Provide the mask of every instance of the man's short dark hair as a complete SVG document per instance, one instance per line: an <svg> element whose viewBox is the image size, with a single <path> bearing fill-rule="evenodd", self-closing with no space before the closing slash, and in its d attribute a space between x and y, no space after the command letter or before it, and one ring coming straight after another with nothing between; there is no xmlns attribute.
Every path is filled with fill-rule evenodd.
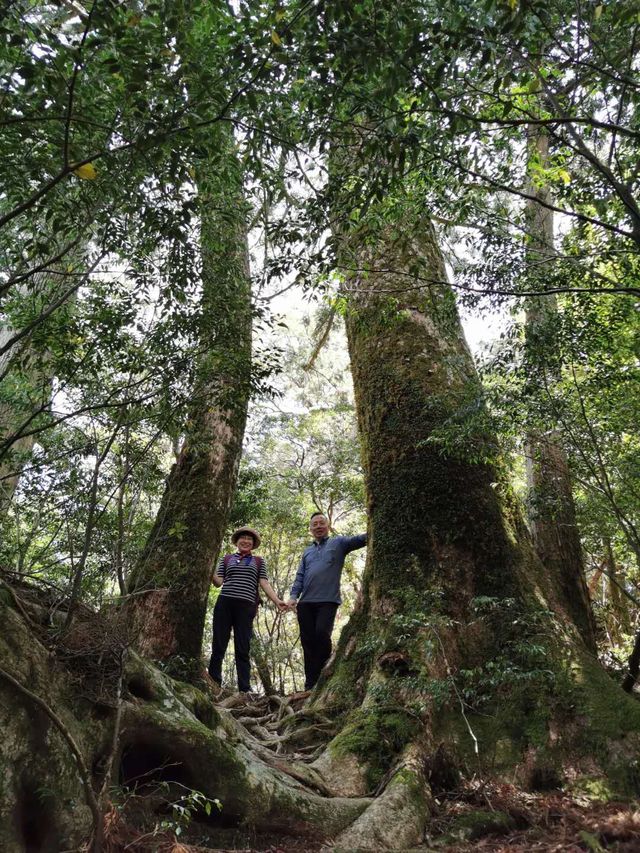
<svg viewBox="0 0 640 853"><path fill-rule="evenodd" d="M311 522L313 518L317 516L321 516L326 517L325 513L320 511L317 511L313 513L312 514L310 517L309 523Z"/></svg>

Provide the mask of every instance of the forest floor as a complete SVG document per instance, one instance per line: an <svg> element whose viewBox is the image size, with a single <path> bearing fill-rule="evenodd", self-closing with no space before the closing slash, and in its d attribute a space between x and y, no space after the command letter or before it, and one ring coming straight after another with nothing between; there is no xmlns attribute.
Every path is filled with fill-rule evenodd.
<svg viewBox="0 0 640 853"><path fill-rule="evenodd" d="M441 853L474 850L517 853L521 851L536 851L540 853L567 853L610 850L628 853L640 851L640 803L618 802L601 803L583 796L573 796L559 792L527 793L511 785L478 781L467 784L459 791L442 798L428 830L428 842L420 850L437 850ZM451 838L474 821L465 821L465 815L471 815L479 810L483 812L492 811L510 816L514 826L500 834L492 833L480 838Z"/></svg>
<svg viewBox="0 0 640 853"><path fill-rule="evenodd" d="M411 853L430 851L441 853L465 853L470 850L489 853L599 853L604 850L619 853L638 853L640 849L640 811L638 804L620 803L597 804L558 794L523 794L510 786L504 784L498 789L484 786L481 795L479 788L442 800L430 825L425 843L412 849ZM189 833L194 843L167 844L166 853L317 853L331 849L331 844L325 840L315 840L307 836L300 838L262 835L254 837L236 830L235 837L229 836L228 847L201 846L200 842L208 840ZM495 809L510 815L518 821L518 828L499 834L489 834L480 838L468 837L463 828L465 815L476 814L482 805L487 810L490 804Z"/></svg>
<svg viewBox="0 0 640 853"><path fill-rule="evenodd" d="M567 853L613 851L620 853L640 853L640 802L603 802L584 795L572 795L557 791L528 793L510 784L475 779L466 782L454 792L445 792L435 798L433 816L423 843L411 851L437 851L441 853L464 853L469 850L487 853ZM321 716L305 710L306 693L289 697L251 698L226 694L218 697L217 706L230 712L254 739L277 756L279 766L284 769L291 760L298 765L312 762L326 741L326 722ZM256 835L245 829L230 828L222 833L215 831L215 842L203 827L194 822L181 836L180 843L168 840L162 853L290 853L317 853L331 849L331 839L310 837L301 826L301 835L272 833Z"/></svg>
<svg viewBox="0 0 640 853"><path fill-rule="evenodd" d="M605 850L620 853L638 853L640 849L640 808L638 804L622 803L595 804L589 801L556 793L540 794L524 794L508 784L495 787L478 785L440 800L437 811L429 827L425 843L412 849L410 853L433 851L439 853L465 853L470 850L491 853L598 853ZM179 846L167 846L167 853L288 853L317 853L331 849L331 844L325 840L260 835L253 838L238 831L228 847L199 846L197 837L193 836L194 845L185 841ZM517 828L499 834L491 833L482 837L470 837L465 830L465 817L490 808L513 817Z"/></svg>

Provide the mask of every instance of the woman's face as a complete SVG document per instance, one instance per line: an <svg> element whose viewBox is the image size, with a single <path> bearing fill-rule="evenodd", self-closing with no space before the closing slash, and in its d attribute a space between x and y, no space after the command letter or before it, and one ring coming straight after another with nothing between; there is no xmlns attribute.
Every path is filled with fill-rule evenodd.
<svg viewBox="0 0 640 853"><path fill-rule="evenodd" d="M251 552L254 546L254 542L253 537L249 534L243 534L237 538L237 545L238 549L241 554L247 554Z"/></svg>

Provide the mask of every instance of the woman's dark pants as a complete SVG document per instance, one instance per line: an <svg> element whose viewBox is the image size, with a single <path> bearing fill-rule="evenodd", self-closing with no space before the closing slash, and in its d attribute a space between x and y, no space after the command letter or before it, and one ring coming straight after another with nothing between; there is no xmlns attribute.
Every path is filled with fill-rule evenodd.
<svg viewBox="0 0 640 853"><path fill-rule="evenodd" d="M210 675L218 684L222 684L222 663L229 641L232 628L234 635L234 647L238 686L239 692L248 692L250 688L250 643L252 635L252 624L255 613L255 604L246 600L220 595L214 607L213 622L213 644L212 653L208 669Z"/></svg>
<svg viewBox="0 0 640 853"><path fill-rule="evenodd" d="M315 686L321 671L331 654L332 648L331 637L336 615L338 604L333 602L321 602L319 603L299 603L296 609L300 632L300 637L304 655L305 679L305 689L310 690Z"/></svg>

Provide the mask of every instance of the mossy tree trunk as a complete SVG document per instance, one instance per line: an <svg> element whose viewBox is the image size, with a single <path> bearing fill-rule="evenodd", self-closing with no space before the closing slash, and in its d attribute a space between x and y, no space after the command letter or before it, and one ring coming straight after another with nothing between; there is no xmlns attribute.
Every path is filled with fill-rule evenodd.
<svg viewBox="0 0 640 853"><path fill-rule="evenodd" d="M499 457L482 401L482 391L463 334L432 226L422 218L421 201L408 197L382 201L384 226L364 241L365 225L342 236L341 261L346 274L347 328L367 487L369 536L362 602L342 634L331 675L318 685L313 704L344 714L344 727L313 766L336 791L353 795L383 791L376 808L368 809L356 826L373 846L406 846L417 841L428 815L429 790L456 775L453 768L517 772L534 784L537 778L561 779L565 749L578 728L575 711L595 717L593 743L640 729L640 712L630 704L618 712L624 696L597 665L583 643L561 584L539 562L518 508L499 470ZM556 727L563 716L575 723L564 741ZM411 826L410 838L396 830ZM612 715L604 723L603 708ZM389 810L380 804L389 797Z"/></svg>
<svg viewBox="0 0 640 853"><path fill-rule="evenodd" d="M561 434L556 423L549 422L528 431L525 449L528 491L528 516L536 550L544 566L564 593L563 597L588 647L596 652L595 623L585 577L583 557L573 498L571 473ZM552 395L561 369L558 359L556 339L557 303L555 295L527 298L526 325L530 372L541 383L538 391ZM550 201L549 185L534 185L530 187L531 198L527 203L527 251L530 285L534 291L544 290L545 282L552 270L554 254L553 211L546 206ZM528 135L531 155L542 168L548 163L548 136L539 127L533 127Z"/></svg>
<svg viewBox="0 0 640 853"><path fill-rule="evenodd" d="M242 194L242 172L234 152L232 134L221 133L221 144L228 148L228 160L225 175L205 174L198 175L202 254L202 289L200 346L191 409L185 433L185 441L169 477L158 515L139 563L129 580L129 604L137 626L139 649L148 657L161 660L177 655L191 660L200 656L206 605L214 562L221 547L237 477L251 382L251 299L245 209Z"/></svg>

